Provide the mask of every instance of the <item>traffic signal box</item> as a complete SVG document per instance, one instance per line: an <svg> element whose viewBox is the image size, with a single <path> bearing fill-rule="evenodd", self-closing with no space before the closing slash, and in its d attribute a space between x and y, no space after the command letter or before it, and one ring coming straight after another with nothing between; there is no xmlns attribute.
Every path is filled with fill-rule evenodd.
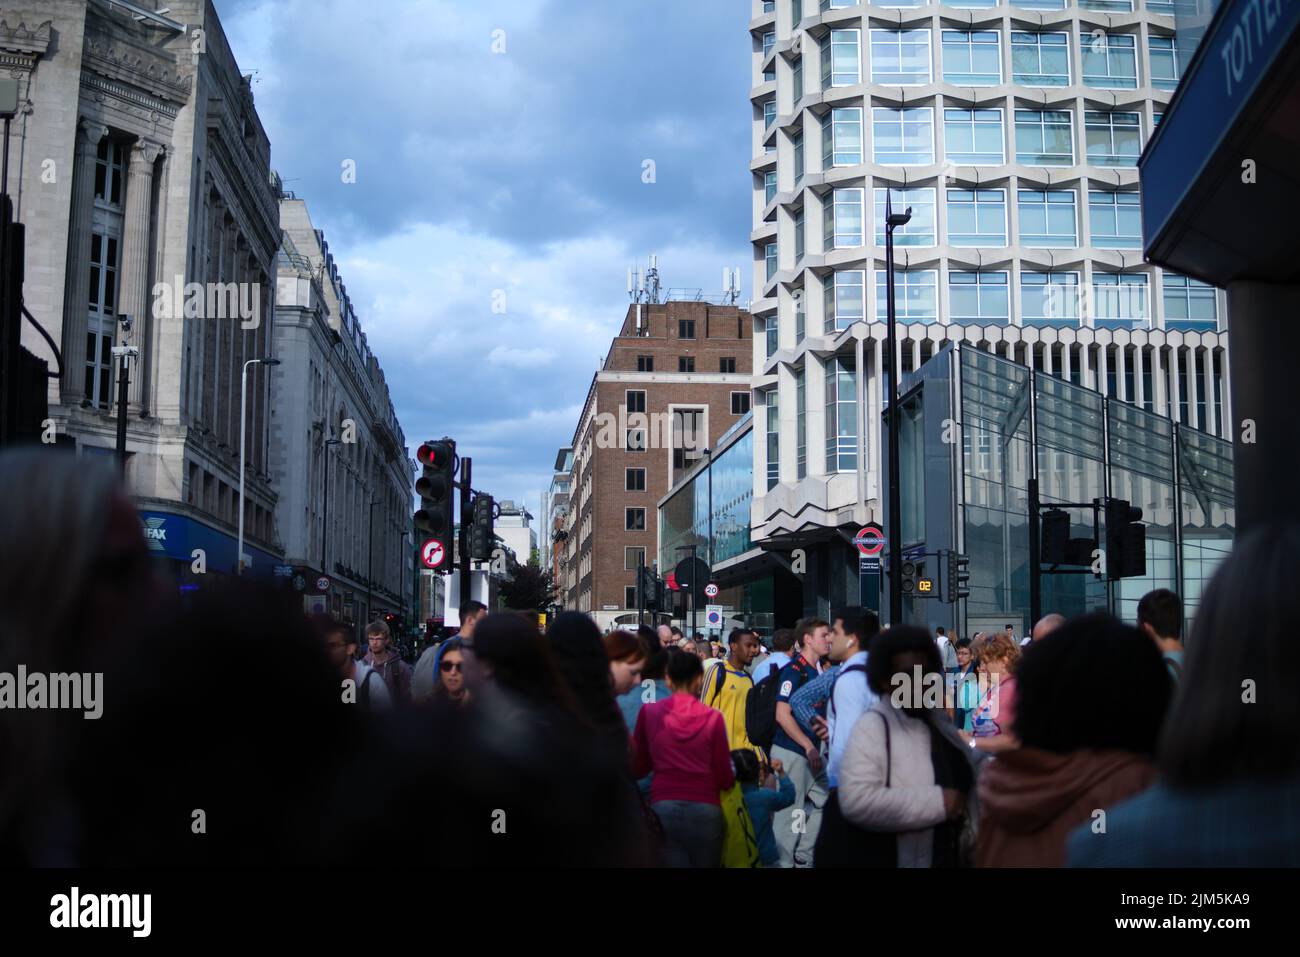
<svg viewBox="0 0 1300 957"><path fill-rule="evenodd" d="M436 540L441 544L446 555L454 554L453 540L455 527L453 507L456 454L454 440L445 439L423 443L417 451L417 460L422 467L422 473L416 483L416 491L421 500L421 506L414 516L414 527L424 540ZM450 561L445 567L450 568Z"/></svg>

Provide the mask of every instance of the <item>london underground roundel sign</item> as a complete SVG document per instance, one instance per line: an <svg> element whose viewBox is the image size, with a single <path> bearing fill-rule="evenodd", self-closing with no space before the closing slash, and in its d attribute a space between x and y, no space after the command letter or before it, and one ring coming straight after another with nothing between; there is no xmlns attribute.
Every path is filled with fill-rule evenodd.
<svg viewBox="0 0 1300 957"><path fill-rule="evenodd" d="M879 525L871 524L862 528L854 538L854 543L863 556L872 557L880 554L884 549L886 542L883 531Z"/></svg>

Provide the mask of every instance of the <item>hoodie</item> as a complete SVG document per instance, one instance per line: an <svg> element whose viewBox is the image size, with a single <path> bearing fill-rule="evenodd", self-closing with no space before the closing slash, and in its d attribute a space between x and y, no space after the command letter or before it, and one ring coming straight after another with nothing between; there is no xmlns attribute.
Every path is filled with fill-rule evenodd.
<svg viewBox="0 0 1300 957"><path fill-rule="evenodd" d="M688 693L678 692L665 699L643 706L639 713L633 738L633 776L638 779L653 771L650 798L651 802L674 800L720 805L720 793L734 785L734 773L723 715Z"/></svg>
<svg viewBox="0 0 1300 957"><path fill-rule="evenodd" d="M1157 775L1152 760L1142 755L1113 750L1102 751L1086 750L1063 755L1030 748L1002 752L985 765L978 783L980 810L976 864L982 867L1062 867L1066 861L1066 838L1075 827L1091 822L1096 810L1105 810L1149 788Z"/></svg>

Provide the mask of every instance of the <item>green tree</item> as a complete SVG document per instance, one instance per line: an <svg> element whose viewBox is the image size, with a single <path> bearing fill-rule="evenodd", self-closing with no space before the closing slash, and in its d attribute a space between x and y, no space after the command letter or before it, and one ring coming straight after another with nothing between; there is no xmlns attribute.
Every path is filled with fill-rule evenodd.
<svg viewBox="0 0 1300 957"><path fill-rule="evenodd" d="M503 607L519 611L545 611L556 603L557 593L551 573L531 564L521 565L512 559L510 566L511 579L500 584L499 589L500 601Z"/></svg>

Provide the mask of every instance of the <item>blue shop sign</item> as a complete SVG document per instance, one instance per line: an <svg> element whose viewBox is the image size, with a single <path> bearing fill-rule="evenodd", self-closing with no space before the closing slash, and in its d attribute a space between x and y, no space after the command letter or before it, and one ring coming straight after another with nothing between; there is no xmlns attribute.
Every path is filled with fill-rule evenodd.
<svg viewBox="0 0 1300 957"><path fill-rule="evenodd" d="M141 516L148 547L152 555L180 560L188 563L194 561L194 551L201 548L205 554L208 572L233 574L236 569L236 541L234 537L189 517L154 511L142 511ZM276 568L283 565L283 559L253 546L245 539L244 551L249 561L246 574L272 576Z"/></svg>

